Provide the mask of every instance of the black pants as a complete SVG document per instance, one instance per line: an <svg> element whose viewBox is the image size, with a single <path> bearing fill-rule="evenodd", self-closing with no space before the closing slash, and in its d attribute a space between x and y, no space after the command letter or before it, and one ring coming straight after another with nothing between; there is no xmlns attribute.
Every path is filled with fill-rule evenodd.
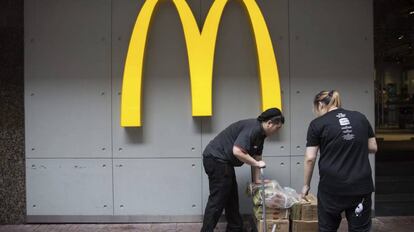
<svg viewBox="0 0 414 232"><path fill-rule="evenodd" d="M342 219L340 214L344 211L348 222L348 232L366 232L370 231L371 227L371 193L363 195L357 196L343 196L335 195L318 190L318 209L319 231L322 232L336 232L339 226ZM355 210L358 205L363 199L363 211L358 215L355 214Z"/></svg>
<svg viewBox="0 0 414 232"><path fill-rule="evenodd" d="M225 209L225 214L227 221L227 231L243 231L243 222L239 212L239 207L238 190L234 167L228 164L217 161L213 158L208 157L203 159L203 163L205 171L208 176L210 193L204 215L203 226L201 230L203 232L212 232L214 229L224 209Z"/></svg>

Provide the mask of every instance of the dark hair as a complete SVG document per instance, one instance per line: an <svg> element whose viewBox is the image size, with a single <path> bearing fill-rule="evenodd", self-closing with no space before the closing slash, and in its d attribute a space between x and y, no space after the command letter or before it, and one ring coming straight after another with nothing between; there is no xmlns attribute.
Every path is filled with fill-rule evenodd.
<svg viewBox="0 0 414 232"><path fill-rule="evenodd" d="M269 119L272 123L277 124L281 123L284 124L285 120L284 116L282 115L278 116L276 116L270 119Z"/></svg>
<svg viewBox="0 0 414 232"><path fill-rule="evenodd" d="M285 119L281 111L277 108L270 108L263 112L258 116L257 120L261 122L269 121L269 120L273 123L277 124L280 123L284 124Z"/></svg>

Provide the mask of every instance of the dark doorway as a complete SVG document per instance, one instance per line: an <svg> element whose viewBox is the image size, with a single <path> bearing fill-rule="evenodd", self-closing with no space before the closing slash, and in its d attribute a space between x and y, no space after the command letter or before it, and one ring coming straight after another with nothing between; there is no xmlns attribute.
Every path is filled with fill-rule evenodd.
<svg viewBox="0 0 414 232"><path fill-rule="evenodd" d="M375 88L376 92L375 97L376 132L378 140L379 149L376 155L376 215L381 216L396 215L414 215L414 48L414 0L374 0L374 34L375 56Z"/></svg>

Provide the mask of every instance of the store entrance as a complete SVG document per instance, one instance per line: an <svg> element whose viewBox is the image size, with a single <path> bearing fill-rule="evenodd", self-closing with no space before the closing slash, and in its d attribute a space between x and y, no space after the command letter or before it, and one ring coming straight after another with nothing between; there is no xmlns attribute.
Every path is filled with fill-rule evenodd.
<svg viewBox="0 0 414 232"><path fill-rule="evenodd" d="M385 0L374 0L374 34L375 56L375 103L376 133L379 149L376 155L376 185L375 212L377 216L385 216L414 215L414 48L414 1L400 0L393 1Z"/></svg>

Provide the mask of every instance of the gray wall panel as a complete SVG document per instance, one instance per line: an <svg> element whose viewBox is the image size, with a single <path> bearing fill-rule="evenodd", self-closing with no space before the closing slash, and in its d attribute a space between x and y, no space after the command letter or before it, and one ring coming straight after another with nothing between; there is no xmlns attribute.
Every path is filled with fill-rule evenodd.
<svg viewBox="0 0 414 232"><path fill-rule="evenodd" d="M112 215L113 211L112 180L112 159L26 159L27 215Z"/></svg>
<svg viewBox="0 0 414 232"><path fill-rule="evenodd" d="M240 119L257 117L260 112L260 89L257 65L257 57L254 38L250 27L250 23L244 7L238 1L230 1L224 11L222 18L217 40L213 87L213 117L203 119L203 127L202 142L203 150L210 140L231 123ZM277 58L283 93L284 114L289 118L289 77L288 56L287 1L277 1L267 2L261 1L259 3L271 34ZM276 156L289 155L290 144L289 143L290 135L289 119L279 134L266 141L264 153L265 156ZM242 213L251 213L252 201L244 194L247 184L251 179L251 169L247 164L240 168L236 168L236 174L238 178L240 205ZM289 159L285 158L266 157L264 161L268 162L268 167L279 167L279 159L284 160L288 168ZM207 202L209 193L207 175L203 174L203 210ZM269 175L277 173L280 180L289 183L289 176L283 175L283 169L269 169ZM207 14L213 1L203 1L202 10L203 19ZM286 173L290 173L287 168Z"/></svg>
<svg viewBox="0 0 414 232"><path fill-rule="evenodd" d="M245 194L247 184L251 182L251 167L247 165L243 165L242 167L235 168L237 178L238 186L238 192L240 208L240 213L243 214L250 214L252 211L252 199Z"/></svg>
<svg viewBox="0 0 414 232"><path fill-rule="evenodd" d="M114 195L115 215L145 215L149 216L170 215L200 215L202 206L201 197L201 167L202 163L200 159L184 159L186 158L172 159L114 159Z"/></svg>
<svg viewBox="0 0 414 232"><path fill-rule="evenodd" d="M189 71L187 59L187 52L181 24L179 17L174 5L169 2L161 2L154 14L148 37L146 56L144 63L142 103L142 128L120 128L120 97L123 69L129 42L130 35L142 2L126 1L113 1L113 8L113 34L113 78L114 88L113 114L114 122L113 126L114 152L114 157L200 157L201 152L200 125L200 120L191 116L191 100ZM189 1L194 9L199 9L197 5L198 1ZM195 12L197 18L198 12Z"/></svg>
<svg viewBox="0 0 414 232"><path fill-rule="evenodd" d="M246 11L239 1L229 1L224 11L218 34L214 64L213 95L213 117L192 117L189 71L187 53L182 27L176 9L170 1L161 1L154 15L148 37L143 77L142 114L142 128L120 128L120 101L123 70L130 37L137 16L145 0L96 0L90 1L72 0L25 0L25 91L26 139L28 215L112 215L126 217L132 215L142 221L157 220L173 220L174 216L190 218L203 213L208 196L208 179L202 167L201 154L208 142L229 124L241 119L257 117L262 111L255 42ZM303 184L303 157L308 124L315 117L312 113L312 97L322 89L338 89L342 95L344 107L360 111L374 124L372 0L319 0L310 2L303 0L257 0L270 31L278 63L286 123L279 133L267 139L263 155L267 164L266 177L280 181L281 186L290 186L300 191ZM236 169L238 179L241 213L251 213L251 199L244 194L251 173L248 164ZM213 0L188 0L199 25L203 25ZM318 178L316 165L311 190L316 194ZM80 158L115 158L93 160ZM375 160L370 156L373 169Z"/></svg>
<svg viewBox="0 0 414 232"><path fill-rule="evenodd" d="M264 153L265 156L285 156L290 154L290 136L291 132L290 107L290 89L289 50L289 17L288 19L289 5L288 0L276 0L272 1L260 0L257 2L262 12L267 24L273 44L277 61L279 72L282 94L283 113L286 119L285 124L277 135L272 136L265 144Z"/></svg>
<svg viewBox="0 0 414 232"><path fill-rule="evenodd" d="M301 193L304 182L304 156L292 156L291 159L291 168L290 173L291 183L290 187L294 188L298 193ZM319 178L319 169L318 165L319 155L318 153L318 158L315 165L312 178L310 188L311 186L310 192L314 194L316 196L318 188Z"/></svg>
<svg viewBox="0 0 414 232"><path fill-rule="evenodd" d="M84 1L45 1L27 0L26 5L25 30L25 89L26 133L26 151L27 157L109 157L111 148L111 90L110 67L110 31L111 9L109 0Z"/></svg>
<svg viewBox="0 0 414 232"><path fill-rule="evenodd" d="M332 1L322 0L309 2L301 0L295 0L290 5L291 59L291 88L292 138L291 143L292 155L303 155L305 142L307 126L312 118L312 100L315 94L323 89L338 89L343 96L344 107L368 113L368 117L372 119L373 107L373 49L372 16L372 0L362 1L357 0L347 1L336 0Z"/></svg>
<svg viewBox="0 0 414 232"><path fill-rule="evenodd" d="M257 69L256 60L256 56L254 48L254 41L249 27L250 23L247 19L244 8L236 1L230 1L225 9L222 16L217 38L215 54L213 88L213 116L209 117L203 118L203 125L202 144L204 149L208 142L222 130L230 124L241 119L257 117L260 111L260 96L258 79L256 75ZM212 1L205 1L202 6L203 18L205 18L211 6Z"/></svg>
<svg viewBox="0 0 414 232"><path fill-rule="evenodd" d="M243 6L237 1L230 1L225 9L222 17L218 35L215 55L213 89L213 116L209 118L203 118L202 135L202 145L204 149L208 142L222 130L230 124L235 121L246 118L254 118L258 116L262 110L260 106L261 98L257 64L257 55L255 47L255 43L247 13ZM286 13L281 13L279 17L269 16L275 12L280 12L287 11L287 4L283 1L260 3L261 9L270 8L263 12L265 19L268 19L268 25L276 52L280 72L282 88L284 91L283 99L284 103L284 112L289 118L288 98L287 100L289 86L288 75L288 59L287 24ZM271 156L281 156L289 154L289 143L290 135L289 119L283 128L280 133L274 136L266 142L264 154ZM212 1L204 1L202 7L202 14L204 18L209 11ZM282 27L275 29L279 25L283 25ZM285 18L285 24L283 24L283 18Z"/></svg>
<svg viewBox="0 0 414 232"><path fill-rule="evenodd" d="M205 208L208 200L209 192L209 182L207 174L206 175L205 170L203 166L202 169L202 212L204 215Z"/></svg>

